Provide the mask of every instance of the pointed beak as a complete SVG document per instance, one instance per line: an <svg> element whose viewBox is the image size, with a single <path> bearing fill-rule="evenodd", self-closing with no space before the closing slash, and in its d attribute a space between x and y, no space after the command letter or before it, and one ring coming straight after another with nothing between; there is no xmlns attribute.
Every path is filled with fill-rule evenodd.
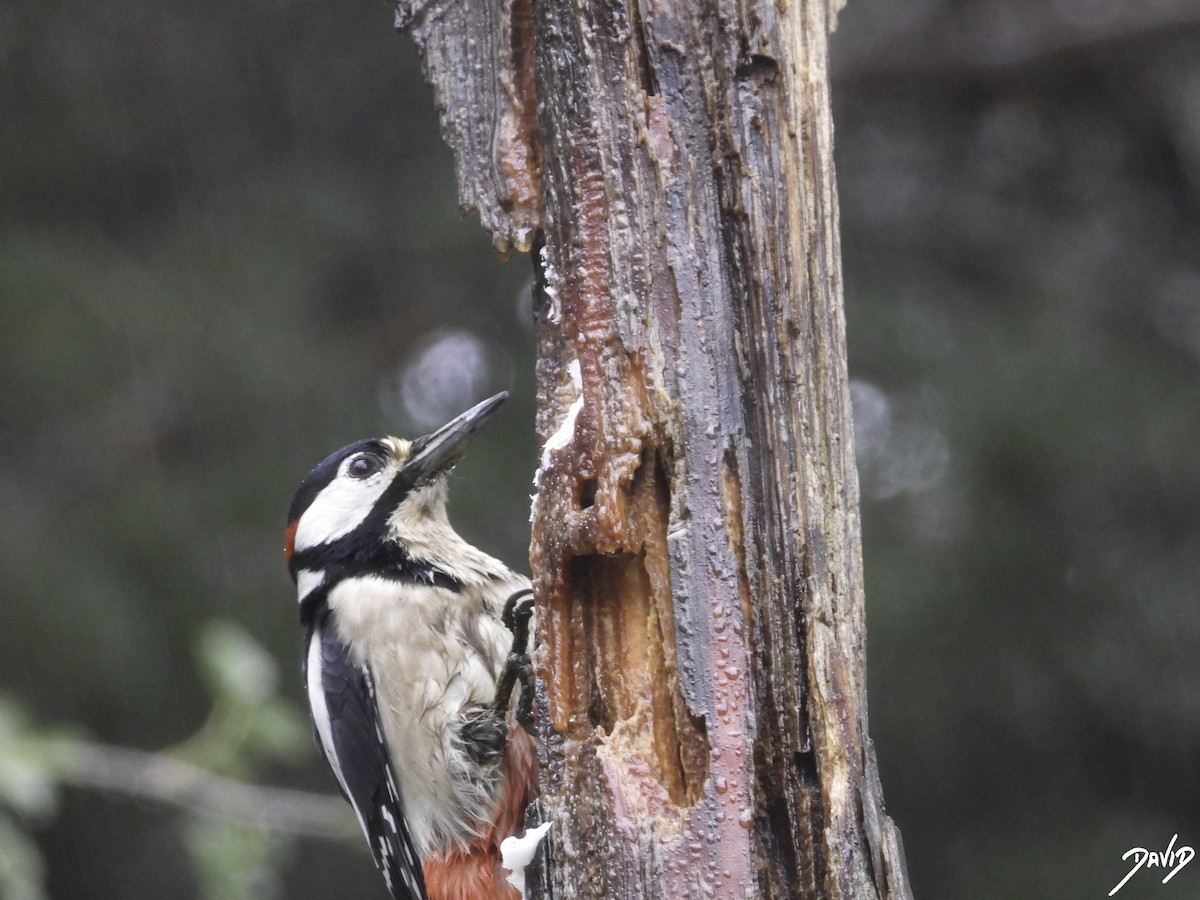
<svg viewBox="0 0 1200 900"><path fill-rule="evenodd" d="M412 474L412 483L419 483L447 470L460 459L468 443L492 416L496 410L508 397L508 392L501 392L462 413L434 432L413 441L408 461L404 464L404 472Z"/></svg>

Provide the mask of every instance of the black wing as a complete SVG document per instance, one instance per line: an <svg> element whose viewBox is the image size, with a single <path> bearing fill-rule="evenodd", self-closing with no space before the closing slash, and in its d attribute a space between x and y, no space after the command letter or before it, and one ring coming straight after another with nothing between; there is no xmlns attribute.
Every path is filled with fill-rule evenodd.
<svg viewBox="0 0 1200 900"><path fill-rule="evenodd" d="M329 609L322 609L309 630L305 663L305 681L318 742L328 763L359 820L375 860L394 900L426 900L422 867L411 840L377 715L373 680L369 673L353 663L329 620Z"/></svg>

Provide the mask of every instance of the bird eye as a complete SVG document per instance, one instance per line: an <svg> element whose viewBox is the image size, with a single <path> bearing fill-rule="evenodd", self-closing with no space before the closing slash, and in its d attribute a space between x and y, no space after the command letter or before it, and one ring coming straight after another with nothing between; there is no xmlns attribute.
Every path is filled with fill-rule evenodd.
<svg viewBox="0 0 1200 900"><path fill-rule="evenodd" d="M367 455L362 455L352 459L348 465L347 471L350 476L357 479L365 479L377 473L381 467L381 463L377 458Z"/></svg>

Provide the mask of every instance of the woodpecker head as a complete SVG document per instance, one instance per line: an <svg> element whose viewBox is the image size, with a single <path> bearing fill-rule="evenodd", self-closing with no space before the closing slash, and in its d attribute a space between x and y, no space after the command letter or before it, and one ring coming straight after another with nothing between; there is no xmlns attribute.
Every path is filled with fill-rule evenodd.
<svg viewBox="0 0 1200 900"><path fill-rule="evenodd" d="M382 572L417 560L415 575L433 583L442 570L436 557L450 553L461 540L449 527L445 509L447 475L469 442L507 397L504 391L472 407L431 434L410 441L394 437L361 440L342 448L318 464L305 478L296 493L289 512L285 551L289 571L300 588L301 600L335 574Z"/></svg>

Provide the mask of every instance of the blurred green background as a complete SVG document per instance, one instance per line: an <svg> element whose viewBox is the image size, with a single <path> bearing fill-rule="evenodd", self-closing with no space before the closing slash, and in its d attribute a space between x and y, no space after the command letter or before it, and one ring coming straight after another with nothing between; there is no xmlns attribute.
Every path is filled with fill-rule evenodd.
<svg viewBox="0 0 1200 900"><path fill-rule="evenodd" d="M0 898L384 898L382 885L359 844L206 824L155 804L72 786L62 755L76 737L173 754L221 773L282 787L332 792L301 717L296 610L281 558L283 516L298 479L328 451L366 434L422 432L496 389L515 395L458 471L452 512L466 537L517 564L525 558L534 442L529 260L498 261L473 217L459 215L449 156L411 41L392 33L386 3L119 1L88 6L14 0L0 8L0 576ZM1200 220L1200 12L1193 0L912 0L849 0L834 41L834 94L851 360L864 500L872 721L889 809L902 828L917 898L1104 897L1126 872L1125 850L1200 842ZM1161 870L1139 872L1117 896L1168 898L1200 895L1200 868L1187 868L1164 887Z"/></svg>

